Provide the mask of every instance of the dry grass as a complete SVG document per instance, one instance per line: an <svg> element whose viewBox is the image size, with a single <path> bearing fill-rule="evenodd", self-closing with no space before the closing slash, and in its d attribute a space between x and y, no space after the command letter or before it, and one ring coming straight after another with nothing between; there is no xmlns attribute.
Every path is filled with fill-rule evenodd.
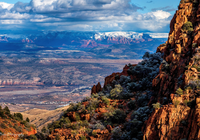
<svg viewBox="0 0 200 140"><path fill-rule="evenodd" d="M28 117L30 119L30 123L35 125L36 126L38 131L39 131L44 127L42 126L46 126L49 124L47 123L52 123L54 121L58 120L63 113L68 107L69 106L64 106L66 107L62 107L54 110L47 110L37 109L33 109L23 112L22 113L22 114L25 120Z"/></svg>

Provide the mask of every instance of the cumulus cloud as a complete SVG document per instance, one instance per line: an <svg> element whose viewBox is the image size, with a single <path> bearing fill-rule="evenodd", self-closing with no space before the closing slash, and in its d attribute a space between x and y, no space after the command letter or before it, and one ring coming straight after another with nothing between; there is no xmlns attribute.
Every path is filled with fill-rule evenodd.
<svg viewBox="0 0 200 140"><path fill-rule="evenodd" d="M140 10L144 9L142 8L130 3L130 0L32 0L28 3L19 2L14 5L6 5L4 2L3 7L0 2L0 24L4 24L5 27L7 23L8 24L18 24L17 28L22 28L44 30L71 30L92 31L131 30L140 31L144 30L151 31L157 31L161 30L169 24L171 15L169 12L162 10L158 10L143 14L137 12L140 8Z"/></svg>

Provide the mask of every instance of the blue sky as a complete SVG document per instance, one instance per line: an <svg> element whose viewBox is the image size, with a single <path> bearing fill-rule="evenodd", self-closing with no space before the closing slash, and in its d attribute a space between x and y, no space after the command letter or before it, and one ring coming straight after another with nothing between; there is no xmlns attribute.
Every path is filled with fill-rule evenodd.
<svg viewBox="0 0 200 140"><path fill-rule="evenodd" d="M167 0L169 1L159 0L30 0L20 0L20 2L17 0L0 0L0 30L42 30L57 30L62 31L62 30L85 31L127 31L150 32L169 32L169 24L171 19L173 15L177 9L180 0Z"/></svg>

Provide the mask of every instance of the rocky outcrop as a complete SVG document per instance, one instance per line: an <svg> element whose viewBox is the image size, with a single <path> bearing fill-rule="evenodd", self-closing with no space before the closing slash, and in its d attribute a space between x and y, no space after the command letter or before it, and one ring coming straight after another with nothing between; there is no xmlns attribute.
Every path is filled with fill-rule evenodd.
<svg viewBox="0 0 200 140"><path fill-rule="evenodd" d="M155 92L157 92L157 101L162 103L162 98L167 96L169 104L163 106L163 107L155 109L143 127L143 139L148 140L156 139L165 140L171 139L176 140L186 139L189 140L194 140L200 139L199 122L199 110L199 82L198 84L199 76L199 58L200 32L199 16L200 10L199 6L199 1L195 0L191 2L189 1L181 1L179 8L173 18L170 25L170 32L168 40L164 48L160 46L157 50L159 52L163 52L164 56L165 62L161 64L160 69L159 75L153 80L152 84ZM193 28L185 30L186 25L193 23ZM179 91L177 90L179 87Z"/></svg>
<svg viewBox="0 0 200 140"><path fill-rule="evenodd" d="M91 90L91 94L95 94L103 90L102 89L100 82L99 81L97 85L93 85L93 86Z"/></svg>
<svg viewBox="0 0 200 140"><path fill-rule="evenodd" d="M125 65L125 67L124 67L122 72L121 73L117 72L119 73L113 73L105 78L104 87L104 88L108 85L112 85L112 81L116 79L120 79L120 76L125 75L123 76L128 76L129 74L128 75L129 66ZM135 64L132 65L133 67L137 65ZM131 78L133 78L132 75Z"/></svg>

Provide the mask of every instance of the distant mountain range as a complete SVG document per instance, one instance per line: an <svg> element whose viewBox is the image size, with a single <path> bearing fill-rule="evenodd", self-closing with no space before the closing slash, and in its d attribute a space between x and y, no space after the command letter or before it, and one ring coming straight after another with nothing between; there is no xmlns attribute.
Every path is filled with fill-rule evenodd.
<svg viewBox="0 0 200 140"><path fill-rule="evenodd" d="M9 35L5 34L0 36L0 44L1 46L0 51L9 51L30 50L39 50L44 49L42 50L55 49L71 49L90 48L103 47L107 47L111 46L115 44L126 44L130 45L142 43L147 42L163 42L167 39L167 34L138 33L134 32L107 32L103 33L89 32L66 32L50 31L48 32L42 32L24 36L26 35L15 37L17 36Z"/></svg>

